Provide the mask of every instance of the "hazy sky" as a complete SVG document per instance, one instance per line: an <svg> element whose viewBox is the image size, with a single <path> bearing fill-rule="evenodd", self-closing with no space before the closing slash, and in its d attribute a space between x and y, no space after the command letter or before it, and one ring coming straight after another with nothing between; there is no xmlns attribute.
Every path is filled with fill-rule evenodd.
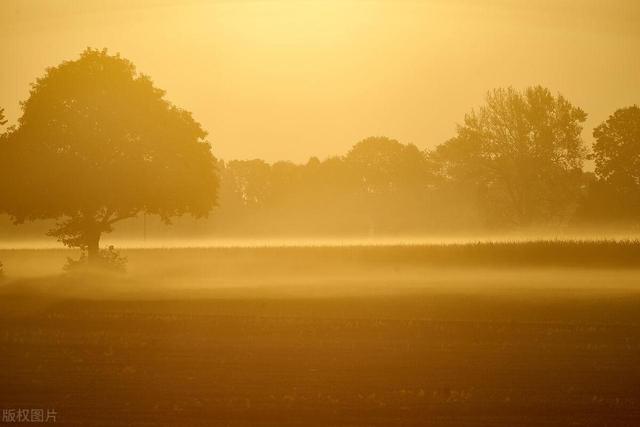
<svg viewBox="0 0 640 427"><path fill-rule="evenodd" d="M216 156L224 158L250 158L306 160L310 155L325 156L344 153L354 142L371 135L384 135L425 147L434 146L452 136L456 124L469 109L481 103L485 92L492 87L540 84L562 93L590 114L584 136L590 141L591 128L619 107L640 103L640 0L569 0L331 1L265 1L4 0L0 12L0 103L13 123L19 114L19 102L27 98L30 85L47 67L75 57L86 47L105 47L132 60L141 71L151 76L172 102L191 111L209 132Z"/></svg>

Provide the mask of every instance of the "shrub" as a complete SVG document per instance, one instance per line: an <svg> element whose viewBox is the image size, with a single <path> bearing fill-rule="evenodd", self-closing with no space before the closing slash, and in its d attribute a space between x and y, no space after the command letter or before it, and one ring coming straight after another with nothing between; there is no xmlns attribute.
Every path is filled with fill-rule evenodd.
<svg viewBox="0 0 640 427"><path fill-rule="evenodd" d="M83 251L78 259L75 259L68 257L67 262L63 268L67 272L71 272L92 269L97 269L121 273L125 273L126 269L127 258L121 255L113 246L109 246L108 248L100 250L99 261L93 265L89 265L87 251Z"/></svg>

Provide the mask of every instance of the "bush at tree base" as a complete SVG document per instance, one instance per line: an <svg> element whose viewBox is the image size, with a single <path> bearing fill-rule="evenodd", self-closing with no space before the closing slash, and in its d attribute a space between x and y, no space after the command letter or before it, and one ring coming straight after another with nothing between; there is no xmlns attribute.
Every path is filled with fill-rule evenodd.
<svg viewBox="0 0 640 427"><path fill-rule="evenodd" d="M71 272L85 270L91 268L96 268L102 270L122 273L126 272L126 268L127 258L121 255L113 246L109 246L108 248L100 250L99 260L94 265L90 265L88 261L88 255L86 251L83 251L78 259L67 257L66 265L62 268L67 272Z"/></svg>

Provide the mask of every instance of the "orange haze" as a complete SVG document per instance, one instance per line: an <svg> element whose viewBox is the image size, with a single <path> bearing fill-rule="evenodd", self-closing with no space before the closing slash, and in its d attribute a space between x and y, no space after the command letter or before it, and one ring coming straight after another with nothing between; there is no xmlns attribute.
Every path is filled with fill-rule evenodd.
<svg viewBox="0 0 640 427"><path fill-rule="evenodd" d="M19 102L27 98L30 83L43 74L44 68L76 57L86 46L107 47L133 61L141 71L150 75L174 103L191 111L209 132L216 156L223 158L263 158L268 161L283 159L302 161L315 154L320 157L343 153L358 140L370 135L386 135L422 148L433 146L452 136L455 125L469 109L480 104L487 89L510 85L519 88L537 83L561 92L590 115L584 133L589 142L591 129L616 109L640 101L640 3L636 0L603 1L589 0L546 0L531 2L501 0L409 1L178 1L162 0L136 1L6 0L0 12L0 32L2 63L0 78L0 107L4 107L11 123L18 117Z"/></svg>

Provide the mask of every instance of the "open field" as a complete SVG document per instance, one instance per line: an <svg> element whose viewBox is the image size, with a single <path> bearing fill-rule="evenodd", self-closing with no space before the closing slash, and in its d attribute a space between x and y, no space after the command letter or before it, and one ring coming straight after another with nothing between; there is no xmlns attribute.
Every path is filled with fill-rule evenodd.
<svg viewBox="0 0 640 427"><path fill-rule="evenodd" d="M0 251L7 276L0 292L0 408L55 408L60 425L279 425L594 426L640 426L640 246L636 243L594 243L536 242L529 244L320 248L247 248L139 250L124 251L129 260L129 274L121 276L58 274L69 251Z"/></svg>

